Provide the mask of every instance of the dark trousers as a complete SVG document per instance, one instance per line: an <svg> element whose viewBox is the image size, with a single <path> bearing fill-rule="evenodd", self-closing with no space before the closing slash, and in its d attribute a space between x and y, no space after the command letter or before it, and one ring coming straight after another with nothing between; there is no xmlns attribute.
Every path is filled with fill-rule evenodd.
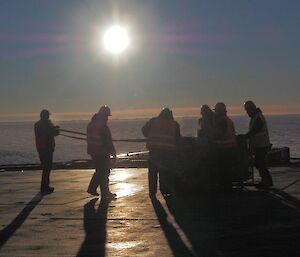
<svg viewBox="0 0 300 257"><path fill-rule="evenodd" d="M50 180L50 173L52 168L53 156L53 152L51 151L47 152L39 152L39 158L41 163L42 169L41 188L41 190L44 190L49 188Z"/></svg>
<svg viewBox="0 0 300 257"><path fill-rule="evenodd" d="M106 195L109 191L109 185L110 165L110 160L109 156L92 156L92 159L95 166L95 172L92 177L88 187L88 191L90 192L94 192L96 191L98 186L100 186L101 195Z"/></svg>
<svg viewBox="0 0 300 257"><path fill-rule="evenodd" d="M174 184L176 173L176 154L163 151L157 151L153 152L150 152L149 157L149 169L148 173L149 193L150 196L154 196L157 192L157 187L158 177L159 175L159 184L161 193L165 194L166 193L173 193L174 189Z"/></svg>
<svg viewBox="0 0 300 257"><path fill-rule="evenodd" d="M270 149L270 147L264 147L260 148L254 148L255 165L259 172L260 176L263 180L266 179L266 180L271 179L271 176L266 164L265 157L266 159L266 155Z"/></svg>

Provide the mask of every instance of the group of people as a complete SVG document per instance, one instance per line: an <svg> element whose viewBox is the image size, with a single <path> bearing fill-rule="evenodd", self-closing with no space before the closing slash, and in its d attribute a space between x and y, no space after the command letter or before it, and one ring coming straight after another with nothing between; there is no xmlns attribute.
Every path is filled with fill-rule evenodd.
<svg viewBox="0 0 300 257"><path fill-rule="evenodd" d="M217 158L220 169L219 175L221 188L231 188L231 179L230 172L235 163L237 162L238 150L237 138L233 121L227 116L226 104L222 103L217 103L213 112L208 105L203 105L201 108L201 114L202 116L199 121L198 137L205 139L213 145ZM249 147L250 155L254 154L255 165L259 172L262 181L256 186L259 188L267 188L273 186L273 181L265 161L267 154L271 148L269 134L266 120L261 110L257 107L253 101L245 101L244 108L250 118L249 128L247 134L238 136L244 136L244 140L249 140Z"/></svg>
<svg viewBox="0 0 300 257"><path fill-rule="evenodd" d="M148 174L149 188L149 195L152 199L156 197L158 182L161 192L166 195L171 195L175 193L175 174L177 166L181 137L179 124L174 119L172 111L168 108L164 108L157 117L151 118L142 128L142 133L147 139L147 147L149 151L149 170ZM88 186L87 192L94 196L100 196L96 189L100 188L101 198L113 199L117 195L109 191L109 177L112 160L116 161L116 151L114 147L110 130L108 126L108 119L111 115L111 111L109 107L104 104L100 109L92 118L87 127L87 152L92 158L95 168L95 172ZM234 125L233 121L227 116L226 104L220 102L215 105L214 112L207 104L201 107L201 117L199 121L198 137L206 140L213 146L216 151L219 165L223 168L219 175L220 187L224 189L231 189L231 179L229 175L233 160L237 150L237 143ZM273 185L273 181L265 162L265 157L271 146L266 121L260 109L251 101L247 101L244 106L246 111L250 118L249 131L244 136L248 138L255 157L255 163L261 177L261 182L256 186L260 188L267 188ZM59 127L54 125L49 118L50 114L48 110L43 110L40 114L40 119L34 126L35 130L36 146L42 166L41 193L51 193L55 190L50 185L49 175L51 171L53 155L55 144L54 136L59 135Z"/></svg>

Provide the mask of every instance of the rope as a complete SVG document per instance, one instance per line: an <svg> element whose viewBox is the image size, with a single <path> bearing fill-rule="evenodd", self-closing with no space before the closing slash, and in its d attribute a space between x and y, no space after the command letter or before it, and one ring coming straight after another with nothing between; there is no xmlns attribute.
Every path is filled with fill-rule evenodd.
<svg viewBox="0 0 300 257"><path fill-rule="evenodd" d="M86 134L84 133L75 131L63 129L59 129L60 131L65 132L71 133L79 135L83 135L86 136Z"/></svg>
<svg viewBox="0 0 300 257"><path fill-rule="evenodd" d="M146 139L118 139L114 140L111 141L115 142L126 142L139 143L143 143L147 141Z"/></svg>
<svg viewBox="0 0 300 257"><path fill-rule="evenodd" d="M86 138L71 136L63 134L60 134L60 136L61 136L74 139L86 141L88 140Z"/></svg>
<svg viewBox="0 0 300 257"><path fill-rule="evenodd" d="M114 140L111 141L115 142L120 142L137 143L143 143L147 141L146 139L118 139ZM80 140L85 141L87 141L87 139L82 137L70 136L71 135L61 134L63 133L59 134L64 137ZM74 134L82 135L86 136L86 134L84 133L73 131L72 130L60 129L60 131L66 132Z"/></svg>

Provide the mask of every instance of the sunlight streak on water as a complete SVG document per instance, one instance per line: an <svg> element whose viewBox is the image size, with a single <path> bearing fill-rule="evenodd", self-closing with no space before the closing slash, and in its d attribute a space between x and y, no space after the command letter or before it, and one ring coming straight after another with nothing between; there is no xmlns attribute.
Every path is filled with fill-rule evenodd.
<svg viewBox="0 0 300 257"><path fill-rule="evenodd" d="M107 246L109 248L111 248L119 250L127 249L135 247L141 244L143 242L141 241L130 241L126 242L112 243L108 243Z"/></svg>
<svg viewBox="0 0 300 257"><path fill-rule="evenodd" d="M130 173L128 169L113 169L113 171L112 171L110 176L110 180L114 182L119 181L125 181L134 176L136 175L132 173L132 170Z"/></svg>
<svg viewBox="0 0 300 257"><path fill-rule="evenodd" d="M114 194L115 193L116 193L118 198L121 197L130 196L135 194L143 190L145 188L141 185L129 183L118 183L112 186Z"/></svg>

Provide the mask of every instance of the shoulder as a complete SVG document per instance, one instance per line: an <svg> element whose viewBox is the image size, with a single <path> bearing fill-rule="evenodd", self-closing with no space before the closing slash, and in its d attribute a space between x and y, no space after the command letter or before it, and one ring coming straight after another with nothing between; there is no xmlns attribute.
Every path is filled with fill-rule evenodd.
<svg viewBox="0 0 300 257"><path fill-rule="evenodd" d="M54 123L50 120L49 119L48 125L50 128L54 128L55 127Z"/></svg>
<svg viewBox="0 0 300 257"><path fill-rule="evenodd" d="M37 129L42 128L40 127L44 127L44 123L40 120L38 121L34 124L34 128Z"/></svg>
<svg viewBox="0 0 300 257"><path fill-rule="evenodd" d="M152 123L158 120L158 118L156 117L151 118L148 122L148 123Z"/></svg>
<svg viewBox="0 0 300 257"><path fill-rule="evenodd" d="M226 116L226 120L231 123L233 124L233 121L230 117Z"/></svg>
<svg viewBox="0 0 300 257"><path fill-rule="evenodd" d="M154 123L157 119L155 116L154 118L152 118L147 121L144 126L149 126Z"/></svg>
<svg viewBox="0 0 300 257"><path fill-rule="evenodd" d="M261 121L265 120L264 115L260 112L259 112L253 117L252 121L253 119L253 122L263 122Z"/></svg>
<svg viewBox="0 0 300 257"><path fill-rule="evenodd" d="M180 127L179 123L178 122L174 120L174 123L176 127Z"/></svg>

